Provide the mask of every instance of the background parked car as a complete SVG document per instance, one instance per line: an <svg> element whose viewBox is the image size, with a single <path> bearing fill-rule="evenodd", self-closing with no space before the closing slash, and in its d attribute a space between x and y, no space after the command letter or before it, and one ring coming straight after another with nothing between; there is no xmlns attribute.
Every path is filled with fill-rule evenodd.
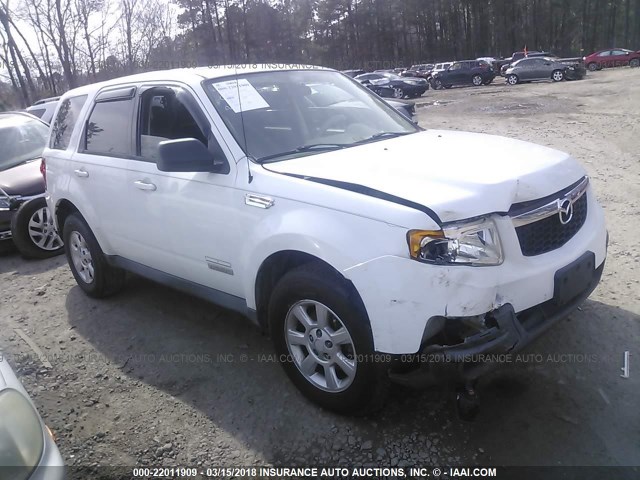
<svg viewBox="0 0 640 480"><path fill-rule="evenodd" d="M495 65L496 70L501 76L505 76L508 67L515 62L524 58L546 57L553 58L557 58L557 56L548 52L536 51L519 51L513 53L511 57L503 59L497 62L496 67Z"/></svg>
<svg viewBox="0 0 640 480"><path fill-rule="evenodd" d="M431 82L431 78L436 74L443 71L447 70L454 62L452 61L450 62L438 63L434 65L434 68L430 71L426 77L432 87L434 86Z"/></svg>
<svg viewBox="0 0 640 480"><path fill-rule="evenodd" d="M524 58L513 63L505 72L507 83L511 85L515 85L521 82L527 82L537 80L545 80L562 81L563 79L572 80L582 79L586 73L583 65L568 65L556 59L548 57L538 57L534 58Z"/></svg>
<svg viewBox="0 0 640 480"><path fill-rule="evenodd" d="M420 78L402 77L395 74L386 72L378 73L375 72L357 76L355 79L362 83L369 82L375 86L385 86L393 88L393 98L419 97L428 90L429 86L426 80Z"/></svg>
<svg viewBox="0 0 640 480"><path fill-rule="evenodd" d="M495 77L495 73L492 67L487 63L483 61L471 60L456 62L446 70L432 74L431 80L431 84L434 89L449 88L455 85L466 85L470 84L476 86L487 85L491 83Z"/></svg>
<svg viewBox="0 0 640 480"><path fill-rule="evenodd" d="M337 87L325 84L317 84L315 85L310 85L310 91L307 98L314 106L323 108L333 106L340 106L345 107L350 105L355 107L362 106L356 102L353 102L352 98L346 95L344 91ZM393 107L408 118L411 119L415 113L415 107L414 102L389 99L385 99L386 103Z"/></svg>
<svg viewBox="0 0 640 480"><path fill-rule="evenodd" d="M628 65L632 67L636 67L640 66L640 50L635 52L628 49L617 48L611 49L601 50L593 53L583 59L586 66L590 71L594 71L606 68L624 66Z"/></svg>
<svg viewBox="0 0 640 480"><path fill-rule="evenodd" d="M54 112L57 105L60 97L52 97L50 98L42 99L37 101L31 106L26 109L27 112L39 118L46 123L50 124L53 117Z"/></svg>
<svg viewBox="0 0 640 480"><path fill-rule="evenodd" d="M18 379L5 358L0 357L0 477L4 479L35 480L62 480L65 476L63 460L55 443L51 431L47 428L21 383Z"/></svg>
<svg viewBox="0 0 640 480"><path fill-rule="evenodd" d="M344 70L341 72L348 76L353 78L359 75L365 74L366 72L365 70L359 69L353 69L349 70Z"/></svg>
<svg viewBox="0 0 640 480"><path fill-rule="evenodd" d="M422 64L418 65L414 65L400 75L407 77L416 77L427 78L432 70L433 70L434 66L433 64Z"/></svg>
<svg viewBox="0 0 640 480"><path fill-rule="evenodd" d="M41 163L41 156L49 136L49 129L48 125L30 114L22 112L0 113L0 199L0 241L8 241L12 239L21 254L28 258L46 258L63 253L63 244L54 227L52 219L43 196L45 189L44 179L40 169Z"/></svg>

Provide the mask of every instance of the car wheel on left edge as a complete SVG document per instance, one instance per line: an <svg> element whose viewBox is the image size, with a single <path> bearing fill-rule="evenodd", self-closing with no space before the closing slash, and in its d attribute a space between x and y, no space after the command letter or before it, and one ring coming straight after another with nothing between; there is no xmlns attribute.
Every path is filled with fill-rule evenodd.
<svg viewBox="0 0 640 480"><path fill-rule="evenodd" d="M62 240L55 228L53 218L43 197L39 197L23 203L17 211L12 222L12 235L14 243L23 257L31 259L40 259L49 258L64 253L64 246Z"/></svg>

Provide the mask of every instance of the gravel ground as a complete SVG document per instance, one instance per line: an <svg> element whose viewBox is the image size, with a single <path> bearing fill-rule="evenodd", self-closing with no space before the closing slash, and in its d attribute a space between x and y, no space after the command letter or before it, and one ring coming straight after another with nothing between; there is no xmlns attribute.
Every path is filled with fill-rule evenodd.
<svg viewBox="0 0 640 480"><path fill-rule="evenodd" d="M430 91L417 102L418 119L423 127L467 130L509 136L540 143L570 152L586 166L606 213L611 237L609 256L601 285L581 309L524 352L531 355L485 378L479 387L483 407L475 423L460 422L444 388L420 391L395 388L385 411L370 419L343 418L320 410L300 396L271 357L271 344L245 318L134 276L125 291L113 298L99 301L87 298L75 284L63 256L43 261L24 261L13 251L0 257L0 346L33 398L46 423L56 432L60 449L67 465L234 466L247 465L451 465L455 464L552 465L640 465L640 378L634 365L640 357L639 215L640 211L640 96L640 68L591 73L585 81L508 86L497 83L487 87ZM624 350L632 353L631 379L620 378ZM37 357L24 340L26 334L45 354L51 366Z"/></svg>

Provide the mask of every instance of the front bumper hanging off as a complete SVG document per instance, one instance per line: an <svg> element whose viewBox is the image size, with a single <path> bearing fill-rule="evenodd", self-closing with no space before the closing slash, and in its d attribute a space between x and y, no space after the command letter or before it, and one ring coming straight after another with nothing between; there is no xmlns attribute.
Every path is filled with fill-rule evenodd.
<svg viewBox="0 0 640 480"><path fill-rule="evenodd" d="M480 317L440 317L433 322L442 326L442 330L428 339L417 354L402 358L403 368L390 374L392 380L410 386L422 386L438 383L444 379L455 379L465 382L472 382L481 376L499 367L505 355L517 353L561 320L566 318L591 294L598 284L604 268L604 262L595 269L595 254L587 252L579 258L556 273L554 295L552 299L517 313L511 304L505 304ZM406 368L408 362L413 368ZM471 323L476 328L468 328Z"/></svg>

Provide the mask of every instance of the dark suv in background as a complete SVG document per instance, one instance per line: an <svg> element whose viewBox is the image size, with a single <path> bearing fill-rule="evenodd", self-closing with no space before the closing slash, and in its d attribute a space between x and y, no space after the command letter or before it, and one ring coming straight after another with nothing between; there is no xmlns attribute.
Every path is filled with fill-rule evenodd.
<svg viewBox="0 0 640 480"><path fill-rule="evenodd" d="M495 72L491 66L486 62L482 60L467 60L455 62L447 69L433 74L430 80L431 85L433 89L448 88L457 85L471 85L478 86L490 84L496 76Z"/></svg>

